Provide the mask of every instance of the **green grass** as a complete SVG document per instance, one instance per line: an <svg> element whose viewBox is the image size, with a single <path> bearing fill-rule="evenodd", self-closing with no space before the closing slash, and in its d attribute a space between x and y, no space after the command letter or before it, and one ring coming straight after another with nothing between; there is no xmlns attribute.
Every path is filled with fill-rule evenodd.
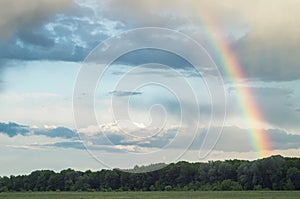
<svg viewBox="0 0 300 199"><path fill-rule="evenodd" d="M213 192L207 191L209 192L37 192L15 193L0 193L0 198L3 199L140 199L156 199L160 198L164 199L189 198L212 198L216 199L220 198L234 198L245 199L249 198L264 199L275 198L296 199L300 198L300 191L239 191L231 192L233 191L223 192Z"/></svg>

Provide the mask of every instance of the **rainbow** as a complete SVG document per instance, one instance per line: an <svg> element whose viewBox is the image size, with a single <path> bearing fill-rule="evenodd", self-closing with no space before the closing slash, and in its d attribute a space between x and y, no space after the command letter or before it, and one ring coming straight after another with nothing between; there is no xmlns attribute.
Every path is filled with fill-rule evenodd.
<svg viewBox="0 0 300 199"><path fill-rule="evenodd" d="M243 86L238 86L236 90L238 98L239 107L242 112L244 118L245 124L244 124L248 131L249 138L253 149L257 155L258 158L261 158L270 156L271 147L271 143L267 133L264 128L256 127L255 121L261 122L265 121L264 116L259 106L256 101L255 96L250 87ZM201 23L204 30L213 49L218 57L217 58L218 63L217 64L231 81L234 84L238 85L240 79L246 79L246 76L234 53L230 48L229 43L226 39L221 37L222 34L217 34L221 32L219 32L217 27L211 19L205 18L205 23ZM204 17L199 17L202 19Z"/></svg>

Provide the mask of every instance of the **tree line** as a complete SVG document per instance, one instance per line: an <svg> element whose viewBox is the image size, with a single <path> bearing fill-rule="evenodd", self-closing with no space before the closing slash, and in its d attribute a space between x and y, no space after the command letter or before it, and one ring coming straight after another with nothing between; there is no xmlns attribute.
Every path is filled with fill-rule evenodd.
<svg viewBox="0 0 300 199"><path fill-rule="evenodd" d="M169 164L161 169L150 172L140 173L161 165L152 165L148 167L136 167L130 172L125 172L118 169L97 171L93 172L89 170L84 172L71 169L64 170L58 173L50 170L43 170L35 171L28 175L22 175L6 177L0 177L0 192L17 191L143 191L200 190L300 190L300 158L288 158L277 155L266 158L253 161L239 160L213 161L206 163L195 163L181 162ZM137 170L139 173L131 173Z"/></svg>

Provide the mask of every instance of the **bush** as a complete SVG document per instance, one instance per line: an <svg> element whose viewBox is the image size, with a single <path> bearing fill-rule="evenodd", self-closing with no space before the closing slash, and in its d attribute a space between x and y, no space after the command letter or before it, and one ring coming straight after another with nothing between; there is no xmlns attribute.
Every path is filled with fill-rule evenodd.
<svg viewBox="0 0 300 199"><path fill-rule="evenodd" d="M0 193L3 192L8 192L8 188L5 186L4 186L0 188Z"/></svg>
<svg viewBox="0 0 300 199"><path fill-rule="evenodd" d="M253 191L254 190L259 190L257 191L263 190L262 186L260 185L254 185Z"/></svg>
<svg viewBox="0 0 300 199"><path fill-rule="evenodd" d="M220 190L227 191L235 191L242 190L242 186L237 182L233 181L229 179L230 180L223 180L220 184Z"/></svg>
<svg viewBox="0 0 300 199"><path fill-rule="evenodd" d="M168 185L166 186L165 186L164 190L167 191L171 191L172 190L172 186Z"/></svg>
<svg viewBox="0 0 300 199"><path fill-rule="evenodd" d="M150 191L155 191L156 190L154 185L151 185L150 187Z"/></svg>

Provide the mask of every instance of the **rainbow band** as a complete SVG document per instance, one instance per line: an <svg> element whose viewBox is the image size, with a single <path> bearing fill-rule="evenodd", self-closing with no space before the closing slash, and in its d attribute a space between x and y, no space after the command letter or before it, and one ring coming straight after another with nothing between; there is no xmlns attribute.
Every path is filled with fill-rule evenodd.
<svg viewBox="0 0 300 199"><path fill-rule="evenodd" d="M244 116L245 126L248 130L252 148L257 154L258 158L266 157L270 156L271 147L271 143L268 135L266 131L263 127L256 126L255 121L261 122L265 121L263 114L260 108L256 102L254 93L252 92L251 88L245 86L241 86L236 88L238 98L239 106ZM226 76L235 84L239 84L238 79L246 79L246 76L234 53L231 49L226 39L220 37L223 34L215 34L215 36L211 33L219 33L217 28L211 20L205 20L205 25L203 26L210 43L218 57L217 56L218 65L222 68Z"/></svg>
<svg viewBox="0 0 300 199"><path fill-rule="evenodd" d="M249 132L251 140L251 144L253 148L257 153L258 157L264 157L269 156L269 152L271 147L270 141L267 132L262 128L256 127L255 121L260 121L260 122L264 121L263 113L261 111L256 101L253 93L250 87L242 86L236 88L238 98L239 106L243 113L246 123L246 127L249 128ZM229 46L224 40L218 39L214 41L216 41L219 45L219 50L220 60L221 66L226 74L226 76L230 78L233 83L238 83L238 79L242 79L246 77L242 70L242 68L239 64L234 54L231 50Z"/></svg>

